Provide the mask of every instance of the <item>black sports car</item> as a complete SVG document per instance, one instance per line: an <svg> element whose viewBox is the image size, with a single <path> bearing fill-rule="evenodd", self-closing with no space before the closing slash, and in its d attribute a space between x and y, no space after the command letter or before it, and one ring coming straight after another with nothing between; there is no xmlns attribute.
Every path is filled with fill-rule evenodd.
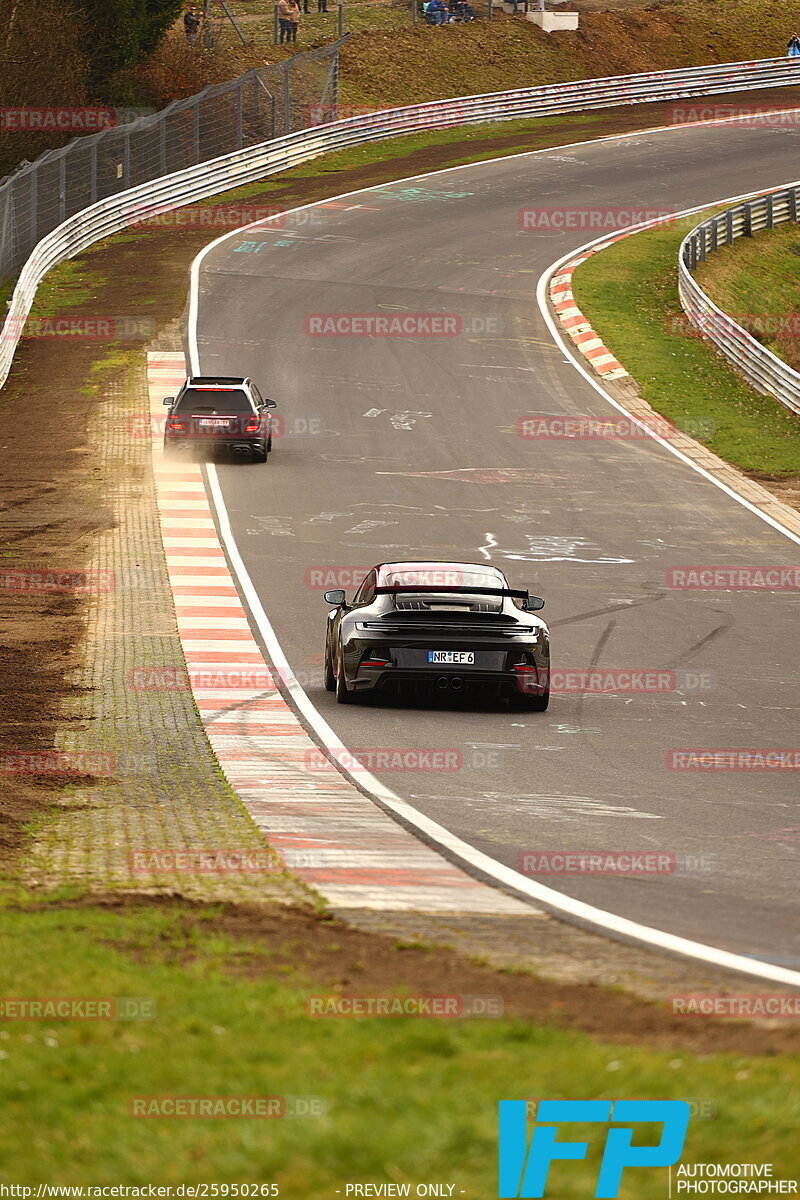
<svg viewBox="0 0 800 1200"><path fill-rule="evenodd" d="M549 630L536 614L544 605L544 599L511 589L503 573L494 566L443 562L402 562L377 565L367 575L350 604L343 590L325 591L325 602L336 607L328 615L325 649L324 683L340 703L352 703L362 694L398 689L403 685L454 694L469 689L490 696L507 696L515 708L544 711L549 701Z"/></svg>

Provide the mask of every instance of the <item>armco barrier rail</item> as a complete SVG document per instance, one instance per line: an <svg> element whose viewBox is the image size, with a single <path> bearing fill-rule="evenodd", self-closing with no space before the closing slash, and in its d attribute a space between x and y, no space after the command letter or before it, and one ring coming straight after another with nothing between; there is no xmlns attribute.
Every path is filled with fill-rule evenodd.
<svg viewBox="0 0 800 1200"><path fill-rule="evenodd" d="M39 241L20 272L0 339L0 386L5 382L39 283L52 267L104 237L150 215L185 205L296 166L327 152L432 128L445 129L467 124L502 121L672 99L680 99L800 83L800 69L791 59L781 58L580 81L427 103L377 112L313 127L204 162L111 195L66 218Z"/></svg>
<svg viewBox="0 0 800 1200"><path fill-rule="evenodd" d="M715 305L692 276L697 265L722 245L789 221L797 222L800 209L800 185L795 184L783 190L769 193L727 209L693 229L682 242L679 257L679 291L682 307L701 335L711 341L756 390L774 396L795 414L800 415L800 374L766 348L750 333Z"/></svg>

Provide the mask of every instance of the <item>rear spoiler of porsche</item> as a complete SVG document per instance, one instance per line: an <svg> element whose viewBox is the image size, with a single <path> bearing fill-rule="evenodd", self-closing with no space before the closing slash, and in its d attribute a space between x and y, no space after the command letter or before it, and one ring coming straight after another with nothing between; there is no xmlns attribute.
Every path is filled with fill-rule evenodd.
<svg viewBox="0 0 800 1200"><path fill-rule="evenodd" d="M403 593L410 593L433 592L443 594L483 595L507 598L517 598L526 600L530 597L528 591L476 586L437 584L422 584L418 585L386 585L376 586L375 595L391 595Z"/></svg>

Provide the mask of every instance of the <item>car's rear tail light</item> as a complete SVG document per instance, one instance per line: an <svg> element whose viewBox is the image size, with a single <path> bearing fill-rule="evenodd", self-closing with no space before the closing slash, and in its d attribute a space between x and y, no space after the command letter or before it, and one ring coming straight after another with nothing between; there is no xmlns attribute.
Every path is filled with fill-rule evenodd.
<svg viewBox="0 0 800 1200"><path fill-rule="evenodd" d="M166 427L172 431L183 431L185 428L183 421L177 418L172 417L168 417Z"/></svg>
<svg viewBox="0 0 800 1200"><path fill-rule="evenodd" d="M386 658L382 652L375 650L370 650L362 661L362 665L369 666L390 667L393 665L392 661Z"/></svg>
<svg viewBox="0 0 800 1200"><path fill-rule="evenodd" d="M256 419L250 419L247 423L244 430L245 433L254 433L258 432L259 428L259 421Z"/></svg>

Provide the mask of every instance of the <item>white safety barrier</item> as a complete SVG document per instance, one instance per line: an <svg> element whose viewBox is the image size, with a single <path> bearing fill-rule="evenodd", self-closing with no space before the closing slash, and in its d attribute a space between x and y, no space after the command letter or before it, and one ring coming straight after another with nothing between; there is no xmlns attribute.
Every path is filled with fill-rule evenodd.
<svg viewBox="0 0 800 1200"><path fill-rule="evenodd" d="M681 243L679 258L679 293L682 306L700 335L710 340L755 389L764 394L771 394L795 414L800 415L800 373L763 346L754 334L768 337L780 331L781 323L788 328L791 322L800 322L800 314L749 314L750 332L715 304L692 277L696 266L721 246L789 221L797 223L800 200L800 185L793 185L780 191L772 192L727 209L694 228Z"/></svg>

